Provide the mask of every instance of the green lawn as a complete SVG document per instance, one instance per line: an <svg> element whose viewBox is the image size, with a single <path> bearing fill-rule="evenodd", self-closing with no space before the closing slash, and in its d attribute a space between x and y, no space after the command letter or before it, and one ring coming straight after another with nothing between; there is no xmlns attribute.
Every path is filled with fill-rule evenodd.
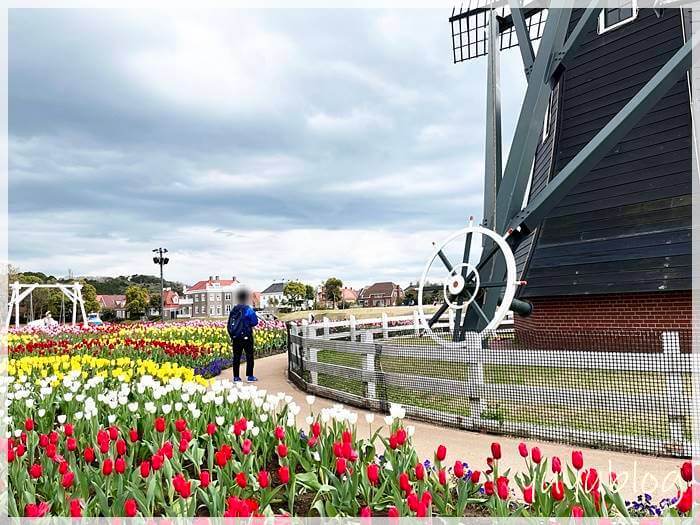
<svg viewBox="0 0 700 525"><path fill-rule="evenodd" d="M576 406L557 399L536 406L510 401L489 401L481 418L502 422L514 422L574 428L582 431L601 432L666 439L670 437L665 415L643 412L599 410ZM662 373L646 372L630 372L566 368L484 365L484 383L504 385L544 386L554 388L581 389L581 397L589 390L630 394L662 395L665 388L665 377ZM379 370L400 374L421 384L429 377L469 382L469 367L462 363L439 361L431 361L427 352L425 357L402 357L382 356L376 364ZM432 393L400 387L377 385L377 395L389 401L464 416L470 416L470 399L456 392L444 393ZM362 396L366 394L364 384L358 380L342 378L319 373L319 385ZM361 369L361 355L325 350L318 353L319 362ZM686 392L690 392L691 374L686 374L684 385ZM689 424L686 433L690 436Z"/></svg>

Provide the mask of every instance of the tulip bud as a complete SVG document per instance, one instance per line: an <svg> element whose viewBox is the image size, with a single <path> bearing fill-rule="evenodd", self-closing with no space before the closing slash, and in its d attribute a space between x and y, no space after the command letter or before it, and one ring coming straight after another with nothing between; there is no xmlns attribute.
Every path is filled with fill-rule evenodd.
<svg viewBox="0 0 700 525"><path fill-rule="evenodd" d="M445 469L444 468L439 471L438 476L439 483L444 486L447 485L447 478Z"/></svg>
<svg viewBox="0 0 700 525"><path fill-rule="evenodd" d="M444 461L446 457L447 451L446 447L443 445L439 445L436 452L436 460L439 461Z"/></svg>
<svg viewBox="0 0 700 525"><path fill-rule="evenodd" d="M125 461L122 457L118 457L115 461L115 469L118 474L123 474L125 471L126 465Z"/></svg>
<svg viewBox="0 0 700 525"><path fill-rule="evenodd" d="M278 455L282 458L286 458L288 451L287 446L284 444L279 444L277 448Z"/></svg>
<svg viewBox="0 0 700 525"><path fill-rule="evenodd" d="M584 516L584 510L581 506L577 505L574 505L571 510L571 516L575 518L583 518Z"/></svg>
<svg viewBox="0 0 700 525"><path fill-rule="evenodd" d="M459 460L455 462L453 469L454 475L458 478L463 478L465 473L464 464L460 461Z"/></svg>
<svg viewBox="0 0 700 525"><path fill-rule="evenodd" d="M491 450L493 458L497 460L501 458L501 447L499 443L495 442L494 441L491 445Z"/></svg>
<svg viewBox="0 0 700 525"><path fill-rule="evenodd" d="M113 464L112 459L108 458L103 461L102 470L103 475L107 476L111 474L113 470Z"/></svg>
<svg viewBox="0 0 700 525"><path fill-rule="evenodd" d="M150 462L147 460L145 460L141 462L140 469L140 473L143 478L147 478L149 476L150 472Z"/></svg>
<svg viewBox="0 0 700 525"><path fill-rule="evenodd" d="M418 463L415 467L415 476L417 480L423 480L424 478L424 472L425 474L424 466L422 463Z"/></svg>
<svg viewBox="0 0 700 525"><path fill-rule="evenodd" d="M370 507L366 506L360 509L360 517L371 517L372 515Z"/></svg>
<svg viewBox="0 0 700 525"><path fill-rule="evenodd" d="M341 476L345 474L347 471L347 463L345 458L337 458L336 461L336 470L337 474Z"/></svg>
<svg viewBox="0 0 700 525"><path fill-rule="evenodd" d="M533 447L531 452L531 456L534 463L538 464L540 463L542 459L542 455L541 450L537 447Z"/></svg>
<svg viewBox="0 0 700 525"><path fill-rule="evenodd" d="M559 457L553 455L552 460L552 472L556 474L561 473L562 466L561 465L561 461Z"/></svg>
<svg viewBox="0 0 700 525"><path fill-rule="evenodd" d="M204 470L202 471L201 471L199 479L200 479L200 485L203 489L207 488L210 483L210 474L208 471Z"/></svg>
<svg viewBox="0 0 700 525"><path fill-rule="evenodd" d="M283 466L278 469L278 473L281 483L284 484L288 483L290 476L289 470L287 466Z"/></svg>
<svg viewBox="0 0 700 525"><path fill-rule="evenodd" d="M527 504L532 504L534 500L533 493L533 487L531 484L530 486L524 487L523 490L523 495L524 499Z"/></svg>
<svg viewBox="0 0 700 525"><path fill-rule="evenodd" d="M518 446L518 450L521 457L525 458L528 457L528 453L527 446L524 442L520 442Z"/></svg>
<svg viewBox="0 0 700 525"><path fill-rule="evenodd" d="M692 472L692 466L691 462L684 462L682 465L680 470L682 479L686 482L691 482L692 480L693 473Z"/></svg>
<svg viewBox="0 0 700 525"><path fill-rule="evenodd" d="M155 430L158 432L162 433L165 431L166 427L166 423L164 418L162 417L158 417L155 421Z"/></svg>
<svg viewBox="0 0 700 525"><path fill-rule="evenodd" d="M477 470L476 470L472 472L470 479L473 484L477 484L479 482L480 476L480 472Z"/></svg>
<svg viewBox="0 0 700 525"><path fill-rule="evenodd" d="M577 470L580 470L583 466L583 456L582 451L578 450L574 450L573 452L572 450L572 463L573 467Z"/></svg>
<svg viewBox="0 0 700 525"><path fill-rule="evenodd" d="M257 477L259 484L261 488L267 488L269 485L269 475L267 471L263 470L260 470Z"/></svg>

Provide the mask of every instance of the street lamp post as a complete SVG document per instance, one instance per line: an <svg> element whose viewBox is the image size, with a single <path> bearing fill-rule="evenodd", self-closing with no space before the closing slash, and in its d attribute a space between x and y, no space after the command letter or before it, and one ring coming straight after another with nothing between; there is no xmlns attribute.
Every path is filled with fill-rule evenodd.
<svg viewBox="0 0 700 525"><path fill-rule="evenodd" d="M159 255L153 257L153 263L160 265L160 277L161 287L160 291L161 305L161 319L165 321L164 302L164 289L163 266L169 263L169 258L163 255L169 251L166 248L158 248L151 250Z"/></svg>

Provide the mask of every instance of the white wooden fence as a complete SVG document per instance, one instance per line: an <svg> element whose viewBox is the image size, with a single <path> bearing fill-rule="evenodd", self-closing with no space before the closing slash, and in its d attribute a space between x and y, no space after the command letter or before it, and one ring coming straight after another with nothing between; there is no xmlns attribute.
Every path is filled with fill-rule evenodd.
<svg viewBox="0 0 700 525"><path fill-rule="evenodd" d="M429 394L456 395L469 400L470 416L463 416L419 407L405 406L409 416L474 430L481 430L590 445L613 447L638 452L689 457L695 452L688 431L694 411L687 377L700 371L698 355L681 352L678 332L664 332L658 342L659 352L602 352L535 350L516 348L484 348L481 340L476 334L468 348L461 350L439 346L431 341L422 346L408 345L391 336L411 334L420 336L418 316L408 316L362 320L306 322L290 328L290 376L311 392L350 403L380 410L386 409L387 400L378 397L378 384ZM622 419L626 414L657 415L668 425L668 440L637 434L626 434L557 425L536 424L485 417L488 403L496 401L531 406L548 403L587 411L594 419L596 411L619 411ZM649 393L574 387L566 388L541 385L489 383L484 380L484 369L489 366L508 367L543 367L566 370L572 375L576 370L641 374L651 373L665 381L665 386ZM461 369L468 368L468 380L428 377L381 371L381 357L400 358L425 358L427 364L442 361L442 367L459 365ZM319 374L360 381L364 386L364 396L343 391L342 385L319 384ZM360 365L353 367L318 359L323 350L358 356ZM440 321L438 327L449 327L452 321L448 318ZM304 378L300 370L309 372Z"/></svg>

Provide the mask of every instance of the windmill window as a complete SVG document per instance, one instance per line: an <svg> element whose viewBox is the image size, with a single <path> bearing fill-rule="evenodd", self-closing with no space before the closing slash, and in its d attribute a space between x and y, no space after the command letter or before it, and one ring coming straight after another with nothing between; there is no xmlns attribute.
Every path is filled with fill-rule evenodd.
<svg viewBox="0 0 700 525"><path fill-rule="evenodd" d="M637 0L622 0L618 8L610 8L602 9L599 19L598 28L598 33L601 34L615 29L636 19L638 14L638 9Z"/></svg>
<svg viewBox="0 0 700 525"><path fill-rule="evenodd" d="M543 125L542 138L542 142L549 136L551 129L551 116L552 96L551 92L546 107Z"/></svg>

